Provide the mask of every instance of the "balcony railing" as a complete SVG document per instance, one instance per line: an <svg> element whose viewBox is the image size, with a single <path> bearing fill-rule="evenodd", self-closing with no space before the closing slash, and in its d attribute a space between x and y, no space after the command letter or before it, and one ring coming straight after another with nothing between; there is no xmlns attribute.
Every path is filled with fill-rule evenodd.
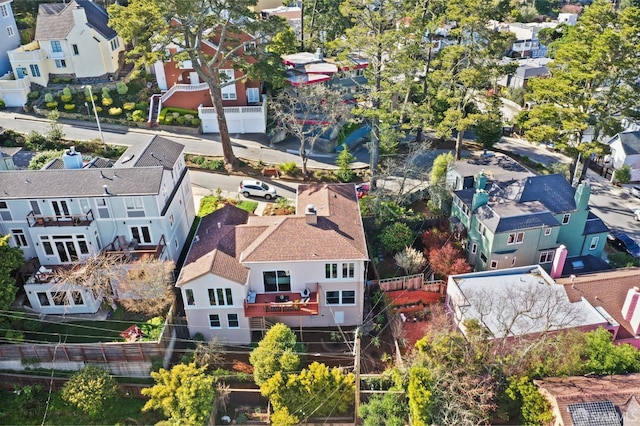
<svg viewBox="0 0 640 426"><path fill-rule="evenodd" d="M317 292L311 292L308 298L303 298L300 293L290 293L270 293L256 294L255 303L249 303L246 299L244 302L244 308L245 316L249 318L254 317L293 316L305 316L318 315L319 305Z"/></svg>
<svg viewBox="0 0 640 426"><path fill-rule="evenodd" d="M136 240L128 241L124 241L122 237L116 237L110 244L103 248L102 252L108 254L116 256L121 256L125 259L131 261L136 261L146 256L149 256L155 259L160 258L166 246L165 236L162 235L158 244L154 245L148 244L139 244Z"/></svg>
<svg viewBox="0 0 640 426"><path fill-rule="evenodd" d="M86 214L73 215L70 214L66 215L47 215L35 214L32 210L26 217L29 227L46 227L55 226L59 227L72 226L89 226L94 220L94 216L91 209Z"/></svg>

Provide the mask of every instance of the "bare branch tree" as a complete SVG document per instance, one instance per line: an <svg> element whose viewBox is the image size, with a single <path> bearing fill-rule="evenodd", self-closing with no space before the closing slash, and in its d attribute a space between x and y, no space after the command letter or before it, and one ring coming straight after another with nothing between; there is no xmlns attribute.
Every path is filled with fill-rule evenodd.
<svg viewBox="0 0 640 426"><path fill-rule="evenodd" d="M290 87L280 92L271 104L274 118L279 129L290 134L299 140L300 144L299 154L302 160L302 172L306 176L308 172L307 168L308 152L313 150L316 142L322 138L332 138L337 137L337 133L348 116L348 106L344 104L340 94L327 88L324 84L317 84L308 86Z"/></svg>
<svg viewBox="0 0 640 426"><path fill-rule="evenodd" d="M161 260L146 256L135 262L131 262L124 256L105 253L99 253L88 258L70 269L61 269L55 272L55 284L54 289L60 297L66 297L66 290L73 288L87 288L93 293L96 300L104 299L115 309L117 300L125 309L135 312L142 312L148 315L158 315L175 301L172 283L174 266L173 262Z"/></svg>

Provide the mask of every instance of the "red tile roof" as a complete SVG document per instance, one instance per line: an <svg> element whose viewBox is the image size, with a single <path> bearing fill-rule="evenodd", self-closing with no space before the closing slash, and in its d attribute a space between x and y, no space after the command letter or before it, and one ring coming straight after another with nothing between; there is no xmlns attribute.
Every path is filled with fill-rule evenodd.
<svg viewBox="0 0 640 426"><path fill-rule="evenodd" d="M632 374L628 375L617 375L598 377L591 377L577 376L558 378L550 378L534 381L544 395L555 405L562 418L562 424L567 425L573 424L568 408L570 404L601 401L611 401L623 414L627 413L627 408L635 410L637 405L637 400L640 396L640 374Z"/></svg>
<svg viewBox="0 0 640 426"><path fill-rule="evenodd" d="M634 338L635 334L632 327L622 314L622 309L628 290L640 285L640 268L626 268L572 277L555 279L557 283L563 285L571 302L579 301L582 296L595 307L602 307L621 326L615 340Z"/></svg>
<svg viewBox="0 0 640 426"><path fill-rule="evenodd" d="M298 187L296 215L253 218L243 227L262 226L268 225L265 231L250 245L241 254L240 262L265 262L317 260L368 260L368 253L354 184L305 184ZM317 224L307 224L304 213L307 205L313 205L317 213Z"/></svg>

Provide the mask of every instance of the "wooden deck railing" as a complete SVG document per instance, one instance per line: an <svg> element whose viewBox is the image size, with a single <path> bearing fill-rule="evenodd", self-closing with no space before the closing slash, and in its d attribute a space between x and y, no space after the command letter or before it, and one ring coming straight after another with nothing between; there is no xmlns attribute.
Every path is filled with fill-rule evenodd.
<svg viewBox="0 0 640 426"><path fill-rule="evenodd" d="M47 215L35 214L32 210L26 217L29 227L41 227L55 226L59 227L66 226L87 226L94 221L94 216L92 210L90 210L86 213L82 214L52 215Z"/></svg>

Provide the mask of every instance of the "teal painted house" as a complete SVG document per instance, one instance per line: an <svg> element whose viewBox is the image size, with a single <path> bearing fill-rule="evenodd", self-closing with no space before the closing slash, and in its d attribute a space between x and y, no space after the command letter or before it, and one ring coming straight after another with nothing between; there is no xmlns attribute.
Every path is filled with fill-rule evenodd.
<svg viewBox="0 0 640 426"><path fill-rule="evenodd" d="M567 257L588 256L601 257L608 231L607 226L589 210L590 185L582 182L575 190L560 174L536 176L523 169L502 171L504 181L496 180L501 174L482 169L474 175L465 175L469 170L468 165L454 163L448 172L447 181L453 191L451 218L452 227L462 235L469 262L476 270L501 269L520 266L539 264L546 270L550 270L558 247L563 244L567 250Z"/></svg>

